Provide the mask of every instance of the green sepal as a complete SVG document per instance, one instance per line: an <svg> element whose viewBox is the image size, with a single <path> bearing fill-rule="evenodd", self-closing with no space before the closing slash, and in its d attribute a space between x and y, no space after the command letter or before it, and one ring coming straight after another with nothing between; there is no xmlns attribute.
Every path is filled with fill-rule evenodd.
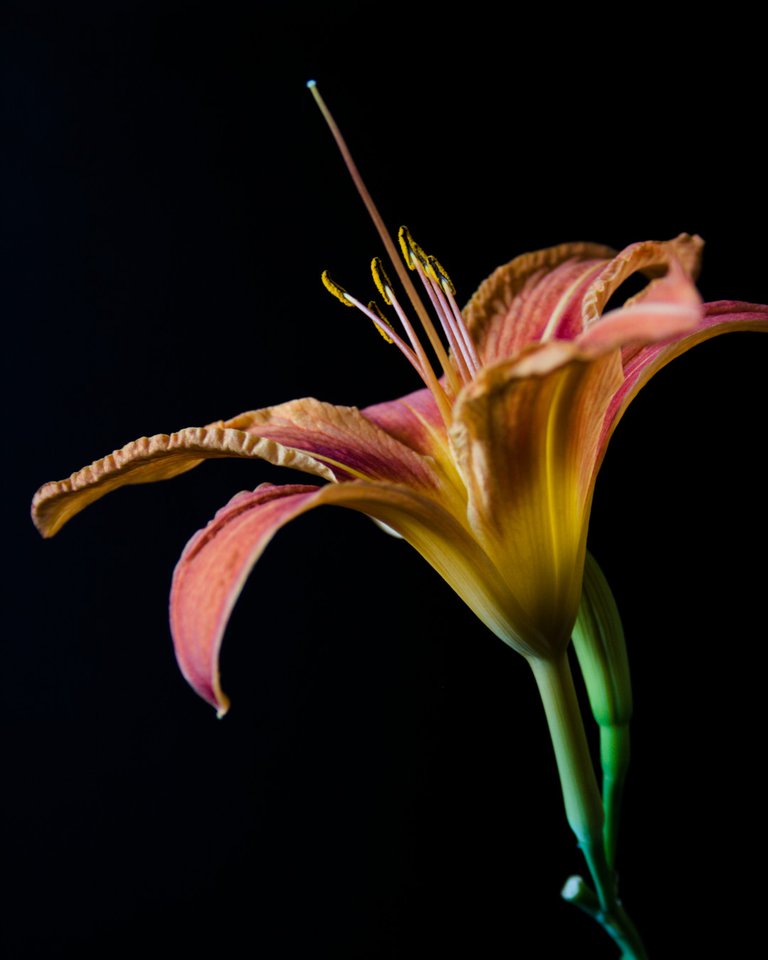
<svg viewBox="0 0 768 960"><path fill-rule="evenodd" d="M632 712L632 692L624 632L617 605L604 574L590 553L586 557L581 602L572 635L574 645L586 686L593 715L600 726L624 726L629 722Z"/></svg>

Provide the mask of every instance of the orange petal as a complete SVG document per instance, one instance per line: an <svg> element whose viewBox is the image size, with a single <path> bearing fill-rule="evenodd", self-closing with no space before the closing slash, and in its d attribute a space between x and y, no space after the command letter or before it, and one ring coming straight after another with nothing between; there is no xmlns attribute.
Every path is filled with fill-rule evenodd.
<svg viewBox="0 0 768 960"><path fill-rule="evenodd" d="M600 442L602 459L610 437L630 403L651 378L671 361L696 345L721 334L740 331L768 332L768 306L735 301L717 301L703 305L703 317L694 329L683 334L672 342L655 343L623 351L624 381L611 403L605 419Z"/></svg>
<svg viewBox="0 0 768 960"><path fill-rule="evenodd" d="M581 350L594 356L628 344L649 343L667 340L686 334L696 327L702 316L701 299L694 285L677 260L672 260L667 275L649 286L644 296L634 299L629 305L602 315L597 322L591 324L575 341Z"/></svg>
<svg viewBox="0 0 768 960"><path fill-rule="evenodd" d="M369 420L404 444L424 455L435 455L435 444L445 443L445 426L441 415L431 391L425 388L394 400L381 403L364 408L361 413Z"/></svg>
<svg viewBox="0 0 768 960"><path fill-rule="evenodd" d="M557 647L567 643L579 601L587 522L593 489L593 473L605 411L623 379L618 350L593 360L586 359L572 342L553 341L525 351L522 356L482 370L460 396L455 409L451 435L457 460L468 489L470 522L538 629Z"/></svg>
<svg viewBox="0 0 768 960"><path fill-rule="evenodd" d="M695 279L699 271L703 242L700 237L681 234L671 241L649 241L632 244L624 249L605 265L596 279L591 284L584 298L582 317L582 327L585 331L600 320L604 308L611 296L629 276L639 271L650 277L665 277L671 263L676 260L688 276ZM627 301L624 306L629 307L651 296L658 280L650 283L641 293Z"/></svg>
<svg viewBox="0 0 768 960"><path fill-rule="evenodd" d="M86 506L118 487L170 478L195 467L204 459L220 457L241 457L262 459L274 464L300 470L332 481L361 477L374 480L387 479L423 487L436 487L438 480L431 462L367 419L356 408L338 407L309 398L261 410L249 412L204 428L188 428L173 434L139 439L74 474L66 480L45 484L34 497L32 512L34 522L44 536L52 536L73 516Z"/></svg>
<svg viewBox="0 0 768 960"><path fill-rule="evenodd" d="M498 268L482 284L466 306L464 313L467 324L482 363L489 364L499 359L513 356L529 345L544 339L568 339L581 330L581 304L583 296L598 270L615 255L615 251L603 246L585 243L570 243L525 254Z"/></svg>
<svg viewBox="0 0 768 960"><path fill-rule="evenodd" d="M393 485L355 482L319 487L296 485L277 487L265 484L251 493L240 493L191 539L176 567L171 594L170 614L176 652L183 673L195 690L223 714L229 703L220 686L218 661L219 651L227 621L247 577L275 532L295 517L322 504L346 506L388 524L416 548L491 630L516 649L529 655L544 651L546 641L538 636L491 561L460 521L437 501L408 488Z"/></svg>
<svg viewBox="0 0 768 960"><path fill-rule="evenodd" d="M171 478L195 467L205 459L225 457L257 458L332 479L333 475L327 466L302 453L287 449L272 440L262 439L240 430L215 425L201 428L188 428L172 434L140 438L73 474L66 480L47 483L38 490L32 502L32 519L44 537L51 537L74 515L109 492L125 485L152 482Z"/></svg>
<svg viewBox="0 0 768 960"><path fill-rule="evenodd" d="M228 421L224 425L277 442L283 447L307 454L314 460L326 464L335 480L353 479L386 480L424 487L435 486L437 482L429 462L395 433L381 428L373 417L369 417L354 407L344 407L322 402L312 398L304 398L276 406L245 413Z"/></svg>
<svg viewBox="0 0 768 960"><path fill-rule="evenodd" d="M252 493L239 493L212 520L189 541L175 569L171 591L170 614L171 626L178 663L184 676L200 696L216 707L219 716L225 714L230 704L220 687L218 659L221 642L228 619L250 570L276 531L291 519L309 508L312 500L322 488L300 485L279 487L264 485Z"/></svg>

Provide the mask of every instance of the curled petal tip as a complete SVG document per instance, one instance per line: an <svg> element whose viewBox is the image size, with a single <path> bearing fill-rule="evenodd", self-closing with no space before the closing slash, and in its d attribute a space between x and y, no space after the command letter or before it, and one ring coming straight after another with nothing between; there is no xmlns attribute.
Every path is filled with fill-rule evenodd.
<svg viewBox="0 0 768 960"><path fill-rule="evenodd" d="M588 354L597 355L610 349L633 343L652 343L681 337L695 329L703 315L702 300L692 281L677 258L673 257L670 261L668 271L664 277L655 281L638 297L630 301L624 307L606 312L576 339L577 345Z"/></svg>

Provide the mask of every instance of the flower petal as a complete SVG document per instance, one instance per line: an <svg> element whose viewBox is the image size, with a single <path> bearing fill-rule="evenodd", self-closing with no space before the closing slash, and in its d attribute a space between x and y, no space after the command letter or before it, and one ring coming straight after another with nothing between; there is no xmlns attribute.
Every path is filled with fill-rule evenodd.
<svg viewBox="0 0 768 960"><path fill-rule="evenodd" d="M602 457L611 435L630 403L648 381L669 362L698 344L721 334L739 331L755 331L768 332L768 306L735 301L717 301L703 304L703 316L694 329L683 334L672 342L653 343L644 346L628 348L623 352L624 382L614 397L607 412L600 441Z"/></svg>
<svg viewBox="0 0 768 960"><path fill-rule="evenodd" d="M218 661L222 637L230 614L249 572L276 531L291 519L310 507L312 500L322 488L304 485L276 486L264 485L252 493L244 492L237 495L201 530L189 541L175 569L171 592L170 619L177 659L182 673L198 694L214 706L222 717L230 704L220 687Z"/></svg>
<svg viewBox="0 0 768 960"><path fill-rule="evenodd" d="M435 445L444 444L446 437L445 427L437 404L431 391L425 388L396 399L367 407L362 410L363 416L412 449L424 455L435 455Z"/></svg>
<svg viewBox="0 0 768 960"><path fill-rule="evenodd" d="M665 340L688 333L696 327L702 316L701 298L692 282L676 259L670 263L668 274L648 287L646 295L633 301L630 305L604 314L575 339L582 351L595 355L632 343L652 343Z"/></svg>
<svg viewBox="0 0 768 960"><path fill-rule="evenodd" d="M530 344L546 339L570 339L569 331L575 319L579 333L581 329L581 304L583 296L596 274L615 254L609 247L585 243L570 243L525 254L498 268L483 283L469 301L464 312L466 321L482 363L489 364L501 358L513 356Z"/></svg>
<svg viewBox="0 0 768 960"><path fill-rule="evenodd" d="M61 481L45 484L34 497L32 511L34 522L44 536L52 536L73 516L86 506L118 487L170 478L193 468L207 458L241 457L262 459L274 464L300 470L332 481L361 477L374 480L384 479L411 484L418 487L436 487L438 480L431 462L365 417L356 408L339 407L309 398L247 413L203 428L188 428L173 434L139 439Z"/></svg>
<svg viewBox="0 0 768 960"><path fill-rule="evenodd" d="M47 483L38 490L32 502L32 519L43 536L51 537L72 517L85 507L113 490L125 485L151 482L172 478L195 467L206 458L241 457L263 459L275 464L301 470L333 480L334 476L327 466L303 453L288 449L270 439L261 438L240 430L230 429L220 423L206 427L188 428L172 434L141 438L78 471L65 480Z"/></svg>
<svg viewBox="0 0 768 960"><path fill-rule="evenodd" d="M575 344L565 341L553 341L525 351L521 357L485 368L458 398L451 433L455 454L469 491L468 514L475 532L508 580L534 623L558 647L567 643L579 601L587 522L593 489L594 464L605 411L622 380L619 350L591 360L583 356Z"/></svg>
<svg viewBox="0 0 768 960"><path fill-rule="evenodd" d="M687 275L695 279L699 271L703 242L700 237L681 234L671 241L649 241L632 244L624 249L609 262L591 284L584 298L582 314L582 329L586 331L601 319L603 309L611 296L627 278L636 272L641 272L650 277L665 277L672 262L677 261ZM650 283L641 293L627 301L624 306L628 308L651 296L658 280Z"/></svg>
<svg viewBox="0 0 768 960"><path fill-rule="evenodd" d="M292 485L278 487L265 484L250 493L240 493L189 541L175 570L171 594L170 615L176 653L183 673L196 691L223 715L229 706L219 681L218 655L228 618L250 571L276 531L303 512L323 504L346 506L372 517L392 527L416 548L492 631L510 645L527 655L543 651L546 639L539 637L497 570L467 529L441 503L410 488L393 485L354 482L320 487Z"/></svg>
<svg viewBox="0 0 768 960"><path fill-rule="evenodd" d="M278 442L282 447L306 454L327 466L335 480L361 479L399 482L421 487L435 486L437 482L429 461L394 433L381 428L374 418L365 415L355 407L344 407L322 402L312 398L304 398L276 406L245 413L225 422L226 426Z"/></svg>

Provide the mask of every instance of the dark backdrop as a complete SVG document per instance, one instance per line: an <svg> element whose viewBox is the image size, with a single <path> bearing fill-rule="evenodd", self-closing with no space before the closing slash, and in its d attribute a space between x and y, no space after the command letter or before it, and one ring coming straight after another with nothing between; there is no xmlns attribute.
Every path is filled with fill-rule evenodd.
<svg viewBox="0 0 768 960"><path fill-rule="evenodd" d="M362 406L414 389L412 372L368 327L322 291L322 269L364 296L378 242L304 83L317 78L390 225L403 223L446 264L464 299L495 266L526 250L582 238L613 245L698 231L709 243L700 288L707 299L767 300L764 157L753 132L760 103L753 27L724 20L677 28L638 9L631 27L618 27L615 10L570 16L512 8L505 23L476 3L456 22L433 6L30 2L3 7L5 376L7 628L3 654L4 944L8 957L116 957L145 955L377 958L616 956L607 938L557 896L561 883L582 866L565 823L542 712L526 664L487 632L417 555L351 512L318 510L286 530L273 543L235 610L223 651L223 677L234 707L222 722L187 687L174 664L166 613L170 572L188 537L236 492L283 475L259 463L219 461L165 484L123 490L93 506L50 542L41 541L27 519L33 490L138 436L177 429L304 395ZM763 802L755 780L764 731L761 655L765 635L764 372L768 342L746 333L704 344L660 374L627 415L614 439L598 484L589 544L611 579L625 619L636 688L635 748L621 850L622 890L656 958L748 946L757 898L740 878L760 852Z"/></svg>

